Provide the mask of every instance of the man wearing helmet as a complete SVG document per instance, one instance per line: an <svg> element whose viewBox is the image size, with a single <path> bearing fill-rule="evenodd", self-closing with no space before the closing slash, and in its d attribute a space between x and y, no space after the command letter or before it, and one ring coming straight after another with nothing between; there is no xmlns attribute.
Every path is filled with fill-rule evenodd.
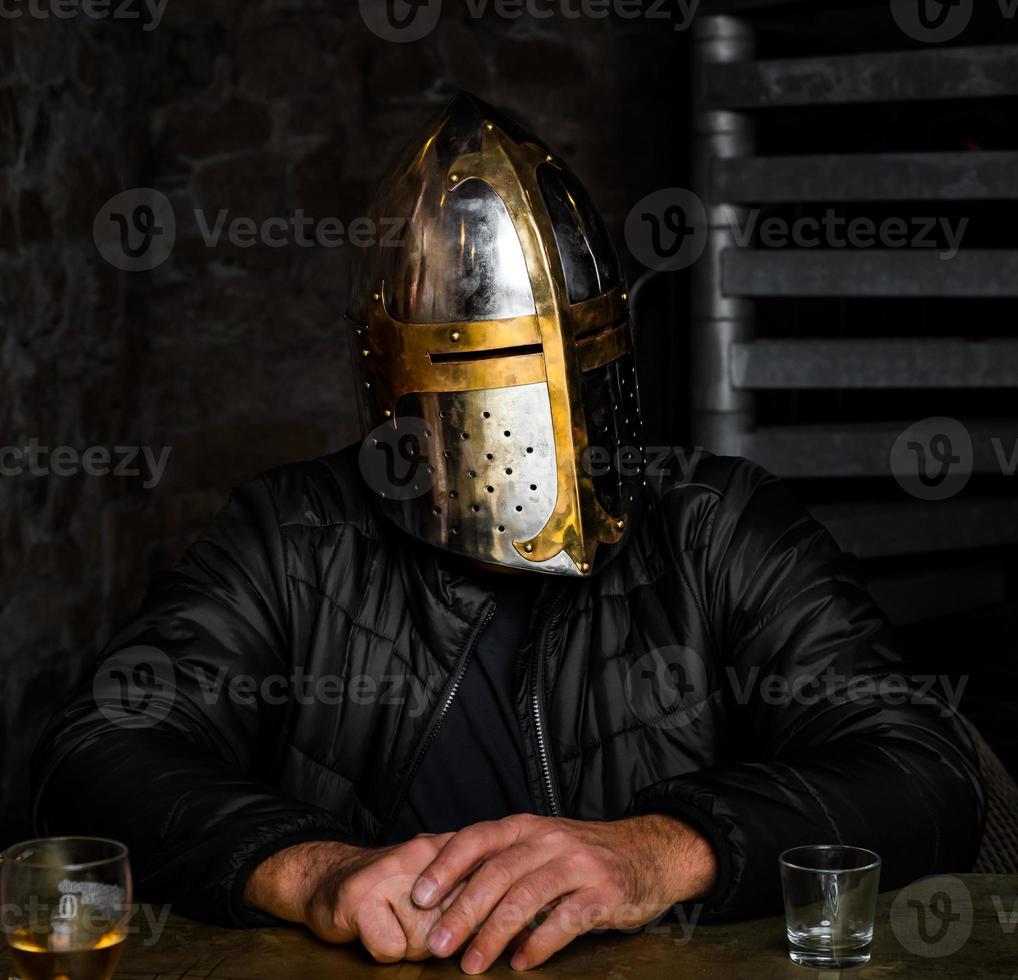
<svg viewBox="0 0 1018 980"><path fill-rule="evenodd" d="M137 617L111 642L92 682L52 724L39 751L36 814L41 831L115 835L129 843L141 888L200 918L237 925L300 921L328 941L360 940L379 961L459 954L466 973L483 972L508 947L515 969L536 967L581 932L651 923L679 903L698 902L705 918L775 912L778 897L777 854L793 845L842 841L879 851L888 888L936 871L969 870L980 840L983 797L970 746L942 705L894 672L899 657L854 565L773 477L743 460L704 456L683 480L642 474L639 405L624 287L614 252L587 194L553 151L470 96L459 96L409 149L375 200L374 217L401 220L400 248L375 247L362 255L354 276L349 326L365 441L321 460L278 468L239 490L177 569L157 580ZM153 676L142 711L124 717L122 680Z"/></svg>

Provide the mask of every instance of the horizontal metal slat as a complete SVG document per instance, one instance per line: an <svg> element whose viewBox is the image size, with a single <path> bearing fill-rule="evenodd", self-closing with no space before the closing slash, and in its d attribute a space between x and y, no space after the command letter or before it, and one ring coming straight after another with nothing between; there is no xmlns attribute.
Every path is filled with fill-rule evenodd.
<svg viewBox="0 0 1018 980"><path fill-rule="evenodd" d="M913 248L897 250L728 249L722 254L722 292L729 296L764 297L931 297L936 298L959 297L997 298L1018 297L1018 250L964 250L949 258L943 258L935 248L921 250Z"/></svg>
<svg viewBox="0 0 1018 980"><path fill-rule="evenodd" d="M757 108L975 98L1018 95L1018 60L1015 47L1008 45L932 48L924 50L712 64L705 67L701 97L702 109Z"/></svg>
<svg viewBox="0 0 1018 980"><path fill-rule="evenodd" d="M976 340L921 338L890 340L871 338L854 340L763 340L733 344L731 348L731 380L734 388L764 390L801 389L852 389L993 388L1018 387L1018 339Z"/></svg>
<svg viewBox="0 0 1018 980"><path fill-rule="evenodd" d="M960 498L936 502L917 501L888 503L872 502L812 506L810 510L814 517L827 528L842 549L864 559L922 554L1013 545L1018 544L1018 497L1011 496Z"/></svg>
<svg viewBox="0 0 1018 980"><path fill-rule="evenodd" d="M1018 200L1018 152L991 152L914 153L908 154L859 154L716 159L712 162L710 200L717 203L823 202L931 200L945 201Z"/></svg>
<svg viewBox="0 0 1018 980"><path fill-rule="evenodd" d="M898 436L913 424L908 421L869 425L809 426L787 426L764 428L742 435L735 452L752 460L779 476L788 478L891 477L890 456L893 445ZM1001 475L1018 441L1018 419L984 420L964 422L973 442L973 473Z"/></svg>
<svg viewBox="0 0 1018 980"><path fill-rule="evenodd" d="M1007 598L1007 572L1002 562L971 563L961 567L953 562L944 567L929 569L910 574L881 574L867 578L868 589L878 605L896 626L940 618L999 604Z"/></svg>

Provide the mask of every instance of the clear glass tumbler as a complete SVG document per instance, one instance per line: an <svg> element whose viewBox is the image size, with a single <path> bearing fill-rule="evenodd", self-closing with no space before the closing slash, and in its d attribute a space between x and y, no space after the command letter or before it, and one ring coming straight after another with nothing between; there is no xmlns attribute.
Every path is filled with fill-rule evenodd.
<svg viewBox="0 0 1018 980"><path fill-rule="evenodd" d="M63 837L27 841L5 850L0 867L0 901L3 907L2 925L19 976L24 980L109 980L115 970L127 932L131 912L132 886L127 847L108 839Z"/></svg>
<svg viewBox="0 0 1018 980"><path fill-rule="evenodd" d="M874 925L881 859L876 853L865 849L840 845L814 845L790 849L780 855L780 863L790 958L800 965L822 969L843 969L869 962Z"/></svg>

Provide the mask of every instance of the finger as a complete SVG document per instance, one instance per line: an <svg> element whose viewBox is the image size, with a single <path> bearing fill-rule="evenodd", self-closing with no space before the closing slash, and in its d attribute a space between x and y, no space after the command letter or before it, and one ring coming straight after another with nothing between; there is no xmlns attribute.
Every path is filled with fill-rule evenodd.
<svg viewBox="0 0 1018 980"><path fill-rule="evenodd" d="M445 911L429 939L429 947L435 956L447 956L459 948L477 930L507 893L514 883L547 862L547 858L531 847L516 845L497 854L483 863L462 886L462 893Z"/></svg>
<svg viewBox="0 0 1018 980"><path fill-rule="evenodd" d="M398 921L406 941L406 947L403 955L404 959L413 961L425 959L432 955L428 947L428 937L441 915L440 909L422 910L411 901L408 888L399 895L390 900L390 905Z"/></svg>
<svg viewBox="0 0 1018 980"><path fill-rule="evenodd" d="M562 949L577 937L600 925L604 908L597 905L597 894L589 890L576 893L561 902L549 915L541 925L527 935L512 957L510 964L513 970L529 970L542 964L555 953Z"/></svg>
<svg viewBox="0 0 1018 980"><path fill-rule="evenodd" d="M475 824L455 834L445 845L437 856L421 873L413 889L413 899L421 908L428 908L438 904L445 895L472 871L482 860L514 844L519 834L518 825L511 819Z"/></svg>
<svg viewBox="0 0 1018 980"><path fill-rule="evenodd" d="M461 881L442 901L439 907L442 912L446 911L459 897L467 885L467 881Z"/></svg>
<svg viewBox="0 0 1018 980"><path fill-rule="evenodd" d="M407 940L396 914L388 902L378 897L370 897L361 903L356 916L357 931L363 945L370 955L379 963L392 963L404 958L407 948Z"/></svg>
<svg viewBox="0 0 1018 980"><path fill-rule="evenodd" d="M487 970L515 936L531 922L542 910L573 890L577 883L571 880L566 866L552 862L523 877L513 884L485 922L463 956L461 967L465 973L472 974Z"/></svg>

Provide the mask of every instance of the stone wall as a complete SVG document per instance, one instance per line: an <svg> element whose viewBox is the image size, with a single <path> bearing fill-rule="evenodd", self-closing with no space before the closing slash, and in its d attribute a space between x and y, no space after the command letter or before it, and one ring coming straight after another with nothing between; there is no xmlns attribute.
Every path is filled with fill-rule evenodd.
<svg viewBox="0 0 1018 980"><path fill-rule="evenodd" d="M131 613L153 571L172 564L224 500L230 486L273 464L323 453L349 442L356 432L340 319L345 305L348 255L344 249L204 244L193 211L261 220L302 210L313 218L355 219L399 146L457 89L465 89L524 118L567 158L589 187L619 239L628 208L646 192L681 181L686 39L668 21L473 16L469 4L450 2L431 35L410 45L386 42L371 32L350 0L169 0L158 26L73 19L0 20L0 446L144 446L171 453L162 481L147 489L143 477L24 475L0 477L0 672L4 710L0 720L0 845L28 832L26 797L29 752L53 707L80 678L118 621ZM111 196L134 187L155 187L172 201L178 235L170 258L150 272L121 272L102 260L92 240L92 220Z"/></svg>

